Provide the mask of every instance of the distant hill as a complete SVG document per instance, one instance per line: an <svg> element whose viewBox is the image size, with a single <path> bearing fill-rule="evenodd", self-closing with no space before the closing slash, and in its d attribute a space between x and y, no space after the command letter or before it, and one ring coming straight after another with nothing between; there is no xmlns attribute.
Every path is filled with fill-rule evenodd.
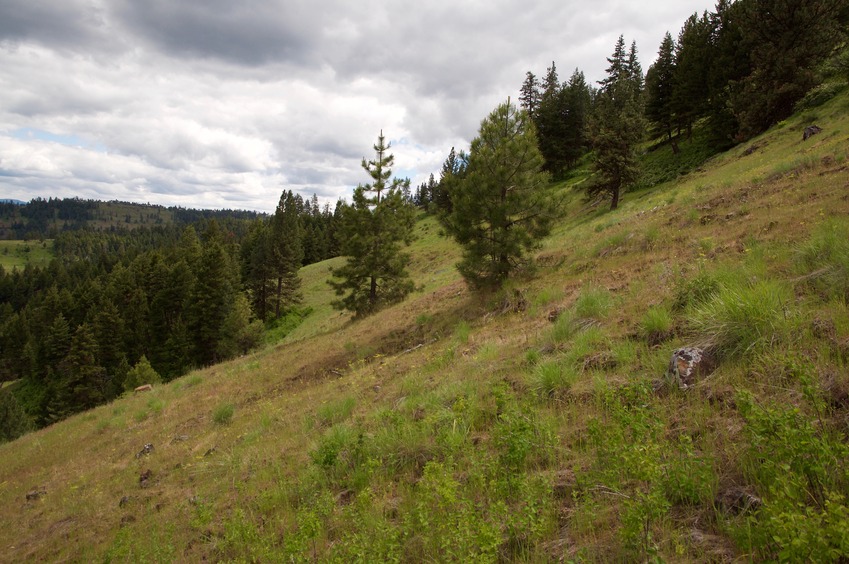
<svg viewBox="0 0 849 564"><path fill-rule="evenodd" d="M8 199L0 201L0 240L51 239L63 231L86 228L104 231L129 230L146 227L176 224L185 225L199 220L217 218L253 219L263 214L257 212L242 210L204 210L116 201L106 202L76 198L36 198L29 202Z"/></svg>

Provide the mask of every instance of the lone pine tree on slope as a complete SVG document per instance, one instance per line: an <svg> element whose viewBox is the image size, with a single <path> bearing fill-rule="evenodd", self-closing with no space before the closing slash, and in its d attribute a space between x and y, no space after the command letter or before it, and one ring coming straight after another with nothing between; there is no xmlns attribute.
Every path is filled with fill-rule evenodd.
<svg viewBox="0 0 849 564"><path fill-rule="evenodd" d="M405 190L409 190L409 180L391 179L394 156L387 153L389 147L381 131L374 149L377 157L369 162L363 157L362 166L372 179L372 183L358 186L354 191L352 204L343 207L340 228L341 254L348 257L346 264L331 271L336 280L328 281L338 296L345 296L331 303L335 308L351 310L358 317L370 314L383 306L402 301L415 287L406 270L410 255L401 252L401 244L411 244L414 221L414 209L404 198Z"/></svg>
<svg viewBox="0 0 849 564"><path fill-rule="evenodd" d="M526 255L549 231L557 210L556 203L549 189L549 175L542 170L543 158L538 148L535 126L527 113L508 102L498 106L481 124L479 135L472 143L464 176L451 191L453 207L451 213L441 218L446 231L463 247L462 261L456 267L470 285L476 288L499 287Z"/></svg>

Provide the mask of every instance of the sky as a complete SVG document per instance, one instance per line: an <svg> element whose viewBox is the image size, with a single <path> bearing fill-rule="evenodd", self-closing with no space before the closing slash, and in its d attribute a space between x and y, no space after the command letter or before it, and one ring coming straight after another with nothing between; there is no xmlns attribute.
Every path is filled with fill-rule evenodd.
<svg viewBox="0 0 849 564"><path fill-rule="evenodd" d="M467 148L487 114L509 97L515 101L527 70L541 77L554 60L561 82L579 68L590 82L600 80L619 34L636 42L644 70L649 67L667 30L675 37L689 14L712 8L705 0L657 0L645 3L622 0L465 1L321 0L0 0L0 198L71 197L193 207L273 211L283 189L332 204L369 179L360 166L363 157L373 158L373 146L381 130L392 145L395 177L409 177L415 187L440 169L451 147Z"/></svg>

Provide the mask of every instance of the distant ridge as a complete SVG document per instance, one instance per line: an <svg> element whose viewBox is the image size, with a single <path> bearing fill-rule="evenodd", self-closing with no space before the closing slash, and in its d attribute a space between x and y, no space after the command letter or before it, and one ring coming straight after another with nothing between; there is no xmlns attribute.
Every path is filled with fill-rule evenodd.
<svg viewBox="0 0 849 564"><path fill-rule="evenodd" d="M15 199L0 199L0 203L9 204L21 205L25 205L28 203L23 201Z"/></svg>

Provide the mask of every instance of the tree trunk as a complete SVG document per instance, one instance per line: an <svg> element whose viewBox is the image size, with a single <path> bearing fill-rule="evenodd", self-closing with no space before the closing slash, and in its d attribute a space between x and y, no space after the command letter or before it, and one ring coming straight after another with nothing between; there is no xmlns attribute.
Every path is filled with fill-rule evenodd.
<svg viewBox="0 0 849 564"><path fill-rule="evenodd" d="M283 278L278 276L276 296L275 313L275 317L278 318L280 317L280 309L282 290L282 282Z"/></svg>
<svg viewBox="0 0 849 564"><path fill-rule="evenodd" d="M377 300L377 284L376 277L372 276L370 280L370 287L369 302L372 307L376 304Z"/></svg>
<svg viewBox="0 0 849 564"><path fill-rule="evenodd" d="M620 197L620 187L616 187L612 192L611 208L609 209L613 210L617 209Z"/></svg>

